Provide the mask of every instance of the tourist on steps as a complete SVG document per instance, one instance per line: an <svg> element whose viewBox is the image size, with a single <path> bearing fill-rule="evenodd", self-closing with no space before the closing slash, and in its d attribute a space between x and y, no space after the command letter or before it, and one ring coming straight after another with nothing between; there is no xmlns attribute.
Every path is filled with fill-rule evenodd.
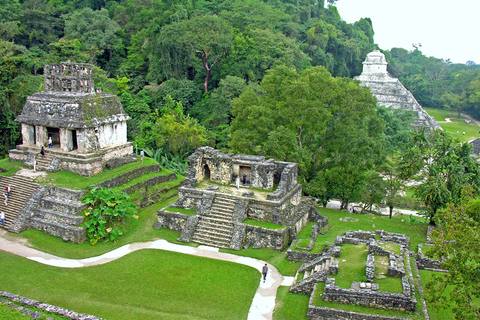
<svg viewBox="0 0 480 320"><path fill-rule="evenodd" d="M265 264L262 268L263 282L265 283L266 278L268 271L268 267L266 262Z"/></svg>
<svg viewBox="0 0 480 320"><path fill-rule="evenodd" d="M7 200L8 198L6 194L5 193L3 194L4 198L4 203L6 207L7 205Z"/></svg>
<svg viewBox="0 0 480 320"><path fill-rule="evenodd" d="M6 190L8 198L10 196L12 192L10 184L8 186L7 184Z"/></svg>
<svg viewBox="0 0 480 320"><path fill-rule="evenodd" d="M43 146L42 145L40 153L42 158L44 158L45 154L45 151Z"/></svg>
<svg viewBox="0 0 480 320"><path fill-rule="evenodd" d="M35 173L36 171L36 166L37 164L36 157L34 157L33 162L33 169Z"/></svg>
<svg viewBox="0 0 480 320"><path fill-rule="evenodd" d="M240 183L240 178L237 174L236 181L236 188L239 189Z"/></svg>
<svg viewBox="0 0 480 320"><path fill-rule="evenodd" d="M5 215L3 211L0 211L0 217L3 227L5 226Z"/></svg>
<svg viewBox="0 0 480 320"><path fill-rule="evenodd" d="M48 141L48 145L50 149L53 148L53 142L51 137L49 137Z"/></svg>

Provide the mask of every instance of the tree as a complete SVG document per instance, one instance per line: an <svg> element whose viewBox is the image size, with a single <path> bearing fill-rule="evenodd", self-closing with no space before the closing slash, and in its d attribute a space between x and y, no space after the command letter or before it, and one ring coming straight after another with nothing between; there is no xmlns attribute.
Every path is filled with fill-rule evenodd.
<svg viewBox="0 0 480 320"><path fill-rule="evenodd" d="M118 24L110 19L108 12L106 9L95 11L90 8L84 8L73 12L64 16L65 20L65 37L70 40L75 39L81 39L87 48L91 48L94 47L102 53L107 52L110 58L115 48L121 45L122 41L116 32L121 28Z"/></svg>
<svg viewBox="0 0 480 320"><path fill-rule="evenodd" d="M461 190L466 186L471 186L476 189L480 187L478 163L471 156L471 146L467 143L460 144L449 135L443 131L438 130L431 132L427 136L424 128L413 135L409 144L409 148L400 161L400 178L405 179L410 179L416 176L423 182L415 187L415 197L423 201L428 209L426 214L430 219L430 223L434 224L434 218L438 210L444 208L449 203L458 204L460 200Z"/></svg>
<svg viewBox="0 0 480 320"><path fill-rule="evenodd" d="M480 227L480 199L477 192L469 186L462 190L462 197L457 205L451 203L444 210L439 210L435 218L437 227L432 233L432 238L435 248L427 253L436 259L443 258L442 268L446 269L450 272L439 275L434 275L432 280L426 284L428 301L439 308L451 307L456 319L478 319L480 312L480 308L477 302L480 297L480 286L478 280L480 273L480 235L478 231Z"/></svg>
<svg viewBox="0 0 480 320"><path fill-rule="evenodd" d="M204 83L204 91L208 93L208 83L212 68L220 61L231 46L232 36L232 29L224 20L216 16L198 16L187 20L183 20L179 22L164 26L161 30L158 44L162 63L168 65L163 65L163 70L164 74L173 74L177 75L182 73L185 57L192 58L197 55L201 58L201 64L206 73Z"/></svg>
<svg viewBox="0 0 480 320"><path fill-rule="evenodd" d="M399 191L404 188L404 182L400 179L398 170L397 166L398 166L396 159L387 159L382 168L383 173L385 178L385 184L384 184L386 192L385 201L389 209L389 216L391 220L393 213L393 208L398 205L400 198Z"/></svg>
<svg viewBox="0 0 480 320"><path fill-rule="evenodd" d="M363 209L366 210L371 211L374 204L378 204L382 202L385 198L387 193L386 192L386 183L381 176L377 172L373 171L368 171L365 176L365 180L363 188L361 192L361 200L364 204Z"/></svg>
<svg viewBox="0 0 480 320"><path fill-rule="evenodd" d="M247 88L241 96L232 102L232 112L233 118L231 125L232 149L237 152L259 154L285 161L291 161L299 163L299 177L307 183L309 195L325 199L333 195L341 198L344 206L350 201L357 199L363 184L364 173L371 168L377 161L381 161L382 143L379 135L383 130L383 123L375 114L376 102L369 91L350 79L334 78L323 66L306 69L300 74L295 70L282 65L269 71L260 85L260 89L257 93L251 88ZM319 173L325 170L325 175Z"/></svg>

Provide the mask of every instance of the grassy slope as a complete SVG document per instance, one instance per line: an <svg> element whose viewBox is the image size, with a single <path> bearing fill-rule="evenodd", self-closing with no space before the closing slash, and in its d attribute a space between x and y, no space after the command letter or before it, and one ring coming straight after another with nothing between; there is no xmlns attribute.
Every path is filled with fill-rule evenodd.
<svg viewBox="0 0 480 320"><path fill-rule="evenodd" d="M479 131L480 127L475 123L473 121L468 124L465 123L464 118L460 119L457 118L458 115L457 112L445 110L429 108L424 108L430 115L434 117L436 121L439 121L440 126L448 133L458 138L460 142L466 142L480 137ZM451 118L451 122L446 123L445 120L447 118ZM455 132L459 131L458 136ZM462 133L465 132L465 135Z"/></svg>
<svg viewBox="0 0 480 320"><path fill-rule="evenodd" d="M158 250L141 250L105 265L76 269L58 268L46 266L11 254L0 252L0 270L8 270L8 277L2 278L2 290L60 306L80 312L92 314L108 319L246 319L258 282L260 272L252 268L237 264Z"/></svg>
<svg viewBox="0 0 480 320"><path fill-rule="evenodd" d="M429 316L431 320L454 320L455 318L451 308L439 309L435 306L427 302L427 307ZM427 294L425 290L425 285L426 287L427 282L431 281L433 275L441 275L441 273L424 270L419 270L425 294ZM447 286L447 301L449 301L449 293L450 291Z"/></svg>
<svg viewBox="0 0 480 320"><path fill-rule="evenodd" d="M139 161L126 164L111 170L106 169L103 172L92 177L87 178L64 170L52 173L48 173L45 178L41 177L37 178L37 182L42 184L59 186L78 190L85 189L89 186L119 175L123 174L137 168L144 166L157 164L157 162L153 159L146 157L143 164Z"/></svg>

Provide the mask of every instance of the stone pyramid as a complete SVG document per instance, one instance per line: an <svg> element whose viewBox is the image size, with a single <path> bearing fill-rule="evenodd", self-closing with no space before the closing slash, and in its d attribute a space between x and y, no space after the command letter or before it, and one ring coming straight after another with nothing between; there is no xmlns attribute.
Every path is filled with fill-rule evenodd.
<svg viewBox="0 0 480 320"><path fill-rule="evenodd" d="M366 59L363 63L363 71L361 75L354 78L361 82L361 86L369 87L372 93L377 99L379 105L383 105L389 108L408 110L414 112L414 121L412 124L417 130L424 126L428 129L441 129L435 119L426 112L417 101L410 91L407 90L397 78L393 78L387 71L387 62L384 54L378 50L374 50L367 55Z"/></svg>

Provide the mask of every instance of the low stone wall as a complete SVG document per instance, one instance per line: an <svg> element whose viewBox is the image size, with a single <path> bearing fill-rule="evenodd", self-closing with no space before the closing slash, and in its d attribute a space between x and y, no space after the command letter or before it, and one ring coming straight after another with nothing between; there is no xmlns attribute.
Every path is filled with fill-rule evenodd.
<svg viewBox="0 0 480 320"><path fill-rule="evenodd" d="M377 244L377 241L373 240L371 240L368 246L368 254L383 256L388 256L393 252L391 252L386 249L382 247Z"/></svg>
<svg viewBox="0 0 480 320"><path fill-rule="evenodd" d="M267 195L267 200L274 201L279 201L283 197L297 184L298 170L298 165L295 163L290 163L286 165L281 174L281 178L277 188L274 192Z"/></svg>
<svg viewBox="0 0 480 320"><path fill-rule="evenodd" d="M442 272L449 272L441 267L443 267L443 262L438 260L434 260L425 256L422 250L423 247L428 246L433 247L433 245L429 244L419 244L418 247L418 252L416 260L416 262L418 269L419 269Z"/></svg>
<svg viewBox="0 0 480 320"><path fill-rule="evenodd" d="M247 225L245 230L246 234L246 245L253 245L253 249L266 248L272 249L280 251L286 247L288 243L288 228L284 228L280 230L275 230L259 227Z"/></svg>
<svg viewBox="0 0 480 320"><path fill-rule="evenodd" d="M335 286L335 279L329 277L325 283L325 289L323 295L325 301L364 306L385 309L385 308L390 309L404 311L415 311L416 301L412 300L409 295L407 297L403 294L368 290L368 289L359 290L342 288Z"/></svg>
<svg viewBox="0 0 480 320"><path fill-rule="evenodd" d="M408 250L410 242L410 238L405 235L406 234L393 233L387 232L383 230L376 230L375 233L380 235L380 241L386 242L390 242L394 243L399 244L406 247Z"/></svg>
<svg viewBox="0 0 480 320"><path fill-rule="evenodd" d="M160 229L161 227L165 227L165 228L181 232L183 229L189 216L185 214L181 213L177 213L160 210L157 213L158 218L158 222L154 224L154 229Z"/></svg>
<svg viewBox="0 0 480 320"><path fill-rule="evenodd" d="M287 260L292 261L304 262L308 262L319 257L323 255L323 253L314 253L299 251L295 251L291 249L287 250Z"/></svg>
<svg viewBox="0 0 480 320"><path fill-rule="evenodd" d="M389 265L387 268L387 276L394 277L401 277L405 276L404 262L402 257L399 257L392 253L389 256Z"/></svg>
<svg viewBox="0 0 480 320"><path fill-rule="evenodd" d="M101 187L112 188L117 187L139 177L147 173L154 172L159 172L163 169L158 165L150 165L134 169L128 172L106 180L99 183L91 186L92 187Z"/></svg>
<svg viewBox="0 0 480 320"><path fill-rule="evenodd" d="M6 292L0 291L0 297L6 298L12 302L22 304L20 305L32 308L36 308L45 312L52 313L57 315L62 316L68 319L77 320L102 320L102 318L99 318L92 315L85 314L81 314L74 311L59 307L55 306L45 303L30 299L14 294ZM41 314L37 314L35 318L36 319L41 317ZM9 303L6 300L5 303ZM2 303L1 299L0 303ZM25 314L28 312L24 312Z"/></svg>
<svg viewBox="0 0 480 320"><path fill-rule="evenodd" d="M313 305L314 298L316 294L317 288L316 283L310 297L309 302L307 317L310 320L409 320L406 318L390 317L386 316L374 315L362 313L352 312L347 311L338 309L334 309L326 307L321 307Z"/></svg>
<svg viewBox="0 0 480 320"><path fill-rule="evenodd" d="M366 276L367 282L372 283L374 279L375 268L374 261L374 255L370 254L368 254L366 264Z"/></svg>
<svg viewBox="0 0 480 320"><path fill-rule="evenodd" d="M125 164L126 164L138 161L137 156L134 152L133 154L127 154L126 156L118 158L116 157L108 160L105 164L106 169L112 170Z"/></svg>
<svg viewBox="0 0 480 320"><path fill-rule="evenodd" d="M158 184L177 179L177 178L176 174L172 173L171 174L160 176L153 177L141 182L135 184L129 187L124 189L123 191L128 194L131 194L138 190L142 188L150 187Z"/></svg>

